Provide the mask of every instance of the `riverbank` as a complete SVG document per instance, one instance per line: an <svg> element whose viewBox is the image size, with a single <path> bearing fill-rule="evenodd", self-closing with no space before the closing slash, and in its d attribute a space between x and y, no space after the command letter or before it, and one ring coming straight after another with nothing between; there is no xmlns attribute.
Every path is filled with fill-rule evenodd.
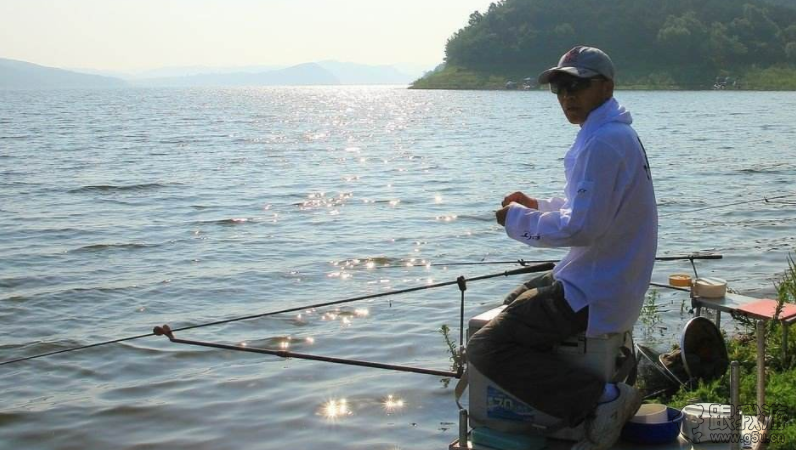
<svg viewBox="0 0 796 450"><path fill-rule="evenodd" d="M787 91L796 90L796 67L786 66L777 66L766 68L748 68L722 71L712 74L699 67L686 67L670 72L636 73L628 72L620 74L617 80L617 89L628 90L710 90L718 87L729 90L768 91ZM409 89L491 90L507 90L507 83L513 83L516 89L523 89L523 79L530 78L535 85L536 74L540 71L520 67L484 68L471 68L451 65L447 65L417 80L411 85ZM540 89L536 85L530 89Z"/></svg>

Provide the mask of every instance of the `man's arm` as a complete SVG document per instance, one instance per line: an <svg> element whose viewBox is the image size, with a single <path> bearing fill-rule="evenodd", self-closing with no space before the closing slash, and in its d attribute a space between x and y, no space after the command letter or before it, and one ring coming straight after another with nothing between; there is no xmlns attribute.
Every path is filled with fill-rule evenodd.
<svg viewBox="0 0 796 450"><path fill-rule="evenodd" d="M618 207L620 198L614 191L620 171L624 163L619 154L610 144L600 140L596 140L580 154L571 171L571 177L568 181L571 197L564 201L559 210L546 212L528 208L519 204L510 205L495 213L500 224L501 215L508 235L514 239L534 246L545 247L568 247L589 245L606 231Z"/></svg>
<svg viewBox="0 0 796 450"><path fill-rule="evenodd" d="M531 209L535 209L543 212L559 210L566 203L565 199L554 197L547 199L538 199L528 196L521 192L517 191L505 197L501 204L502 208L496 212L496 220L501 226L505 226L505 222L509 207L513 202Z"/></svg>
<svg viewBox="0 0 796 450"><path fill-rule="evenodd" d="M501 204L502 207L506 207L512 203L517 203L531 209L538 209L538 203L537 199L530 197L525 194L521 192L517 191L505 197L504 198Z"/></svg>
<svg viewBox="0 0 796 450"><path fill-rule="evenodd" d="M535 209L543 212L559 210L566 201L565 199L554 197L547 199L539 199L530 197L523 193L518 191L508 195L502 201L501 206L505 207L509 205L513 202L524 206L528 208Z"/></svg>

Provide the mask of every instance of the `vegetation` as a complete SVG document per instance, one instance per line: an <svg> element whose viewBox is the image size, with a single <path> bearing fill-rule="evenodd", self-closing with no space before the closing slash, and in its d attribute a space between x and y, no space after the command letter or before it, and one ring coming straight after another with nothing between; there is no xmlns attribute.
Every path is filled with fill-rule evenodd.
<svg viewBox="0 0 796 450"><path fill-rule="evenodd" d="M457 346L454 340L450 335L450 327L443 323L439 331L442 335L449 353L449 359L451 363L450 370L453 372L459 372L459 370L463 369L464 365L463 355L458 351ZM450 378L441 378L440 381L446 389L450 382Z"/></svg>
<svg viewBox="0 0 796 450"><path fill-rule="evenodd" d="M618 85L627 88L670 88L695 89L712 87L718 77L731 77L727 86L748 89L796 89L796 0L779 0L780 5L753 0L502 0L491 4L485 13L475 12L471 14L468 25L455 33L446 44L446 65L414 83L415 88L502 88L507 80L519 81L536 75L557 62L561 54L575 45L586 44L600 47L608 52L618 67Z"/></svg>
<svg viewBox="0 0 796 450"><path fill-rule="evenodd" d="M784 354L782 347L782 325L776 321L771 321L766 334L766 413L773 417L772 429L769 434L771 441L767 448L771 450L792 449L796 439L796 358L794 344L789 342L789 354ZM756 393L757 371L756 366L757 350L754 330L750 323L747 332L730 340L728 344L729 359L740 363L741 368L740 385L740 403L745 414L750 415L751 410L756 403ZM694 391L683 388L671 398L655 399L655 403L665 403L678 409L688 404L700 402L727 404L729 399L729 372L719 379L708 383L701 383ZM779 309L786 303L796 303L796 263L789 258L788 268L777 286Z"/></svg>

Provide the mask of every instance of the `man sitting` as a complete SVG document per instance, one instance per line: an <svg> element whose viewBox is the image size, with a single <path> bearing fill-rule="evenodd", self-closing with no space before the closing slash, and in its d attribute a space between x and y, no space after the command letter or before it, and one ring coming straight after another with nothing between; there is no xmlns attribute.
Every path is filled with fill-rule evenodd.
<svg viewBox="0 0 796 450"><path fill-rule="evenodd" d="M657 247L657 208L646 152L631 124L631 114L614 99L614 66L609 57L599 49L579 45L563 55L558 65L539 75L539 84L549 84L569 122L581 126L576 140L564 157L566 184L564 198L536 199L518 191L506 196L496 214L497 222L504 226L509 237L535 247L570 247L569 252L552 272L525 283L507 297L505 310L472 336L468 344L468 359L479 371L518 398L541 411L564 420L569 427L585 421L586 438L572 448L580 450L605 450L615 443L624 424L639 408L641 399L637 390L623 383L606 383L554 355L551 348L574 335L585 332L588 337L631 330L639 315L650 280Z"/></svg>

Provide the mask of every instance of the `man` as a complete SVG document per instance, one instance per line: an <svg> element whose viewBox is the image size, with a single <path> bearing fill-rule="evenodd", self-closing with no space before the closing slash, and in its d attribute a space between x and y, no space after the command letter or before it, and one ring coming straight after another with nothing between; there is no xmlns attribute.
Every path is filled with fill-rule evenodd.
<svg viewBox="0 0 796 450"><path fill-rule="evenodd" d="M551 273L527 282L506 297L506 309L471 338L468 345L468 360L486 376L536 409L564 420L570 427L585 421L586 438L572 448L583 450L607 449L615 443L625 422L636 413L641 401L638 391L623 383L604 383L594 376L556 358L551 347L571 336L585 331L588 337L631 330L639 315L651 276L657 245L657 210L648 161L642 143L633 129L630 113L613 98L615 68L610 58L598 48L578 46L563 55L558 65L539 75L539 84L549 84L569 122L581 126L576 140L564 157L566 184L564 198L537 199L518 192L506 196L496 214L497 222L504 226L509 237L535 247L569 247L570 251Z"/></svg>

